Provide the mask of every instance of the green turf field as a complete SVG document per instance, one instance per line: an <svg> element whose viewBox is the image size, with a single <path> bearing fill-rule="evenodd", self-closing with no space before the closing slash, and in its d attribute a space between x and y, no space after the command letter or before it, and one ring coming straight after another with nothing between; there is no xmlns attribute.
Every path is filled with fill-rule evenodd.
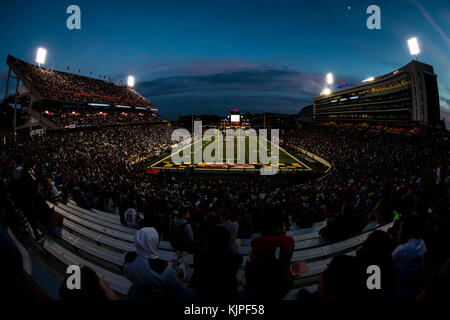
<svg viewBox="0 0 450 320"><path fill-rule="evenodd" d="M310 168L295 156L290 154L286 151L267 140L257 140L264 138L255 137L252 144L249 137L239 136L240 137L223 138L223 143L217 148L218 137L214 137L209 141L205 139L198 141L187 146L178 152L173 153L166 156L154 163L151 167L159 169L164 168L185 168L189 166L194 167L204 167L213 163L226 164L231 166L240 164L253 165L257 168L272 166L279 166L281 169L310 170ZM185 161L181 160L174 162L172 155L177 155L182 159L186 152L191 152L190 160ZM260 158L259 151L260 147L264 148L265 145L266 149L267 158ZM278 151L278 161L271 159L272 152L276 147ZM202 155L200 163L195 163L194 151ZM213 158L212 161L208 161L204 156L209 153ZM254 150L252 157L250 150Z"/></svg>

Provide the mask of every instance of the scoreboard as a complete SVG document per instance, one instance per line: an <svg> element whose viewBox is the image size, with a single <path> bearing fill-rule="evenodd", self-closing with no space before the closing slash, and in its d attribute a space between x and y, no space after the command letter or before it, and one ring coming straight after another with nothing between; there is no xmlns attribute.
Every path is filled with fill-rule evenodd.
<svg viewBox="0 0 450 320"><path fill-rule="evenodd" d="M231 114L230 117L230 122L233 123L240 123L241 121L241 115L233 114Z"/></svg>
<svg viewBox="0 0 450 320"><path fill-rule="evenodd" d="M244 121L243 122L243 118L240 112L236 109L230 111L229 115L228 115L226 120L228 128L229 127L235 127L242 126Z"/></svg>
<svg viewBox="0 0 450 320"><path fill-rule="evenodd" d="M243 128L248 128L250 124L249 124L247 119L245 119L243 115L236 109L230 111L228 115L222 120L221 124L221 128L240 128L245 129Z"/></svg>

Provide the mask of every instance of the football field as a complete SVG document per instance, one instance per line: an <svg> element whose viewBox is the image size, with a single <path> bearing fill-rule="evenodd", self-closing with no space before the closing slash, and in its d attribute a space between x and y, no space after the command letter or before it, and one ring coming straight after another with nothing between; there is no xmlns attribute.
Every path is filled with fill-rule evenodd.
<svg viewBox="0 0 450 320"><path fill-rule="evenodd" d="M164 157L150 166L155 169L184 169L189 167L197 169L236 169L240 168L251 169L257 169L274 167L278 167L282 170L297 171L308 171L312 169L296 156L291 154L282 148L268 140L260 137L237 136L235 137L213 137L209 139L204 138ZM189 157L186 153L191 153ZM272 151L274 157L272 160Z"/></svg>

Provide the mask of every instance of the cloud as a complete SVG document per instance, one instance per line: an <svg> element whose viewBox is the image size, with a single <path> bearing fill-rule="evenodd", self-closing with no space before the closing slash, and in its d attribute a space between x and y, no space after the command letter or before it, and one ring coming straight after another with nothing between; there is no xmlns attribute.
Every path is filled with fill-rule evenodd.
<svg viewBox="0 0 450 320"><path fill-rule="evenodd" d="M233 106L253 112L263 112L267 111L287 113L296 113L305 105L312 104L313 96L319 93L323 89L324 81L323 74L316 74L303 72L290 68L267 66L259 66L239 61L233 64L216 62L197 66L191 62L187 67L177 67L178 71L185 73L192 71L194 74L188 74L157 78L152 80L139 82L135 87L139 92L161 108L161 115L173 119L176 115L202 112L224 114ZM359 84L358 80L352 76L343 77L352 84ZM218 70L222 71L205 74L210 70Z"/></svg>
<svg viewBox="0 0 450 320"><path fill-rule="evenodd" d="M449 97L445 97L441 95L440 98L441 116L443 117L447 128L450 128L450 99Z"/></svg>
<svg viewBox="0 0 450 320"><path fill-rule="evenodd" d="M443 108L449 111L450 113L450 98L445 97L441 96L440 98L441 104L441 108Z"/></svg>
<svg viewBox="0 0 450 320"><path fill-rule="evenodd" d="M182 59L169 59L152 63L131 66L127 66L127 69L118 72L112 76L112 79L117 80L123 79L129 74L140 75L145 78L151 78L170 77L184 75L206 75L214 73L226 72L258 67L257 64L245 60L233 59L195 59L186 61Z"/></svg>
<svg viewBox="0 0 450 320"><path fill-rule="evenodd" d="M204 95L239 92L250 92L263 93L272 92L301 95L303 94L312 95L320 92L322 80L322 76L302 73L296 70L256 67L257 68L226 72L222 72L205 75L193 75L166 77L148 81L140 82L136 88L146 96L153 97L173 94L200 93Z"/></svg>
<svg viewBox="0 0 450 320"><path fill-rule="evenodd" d="M443 19L446 23L450 25L450 10L442 10L442 15Z"/></svg>
<svg viewBox="0 0 450 320"><path fill-rule="evenodd" d="M416 0L410 0L419 10L421 13L425 18L432 26L442 37L445 40L446 44L450 46L450 39L433 18L423 6Z"/></svg>
<svg viewBox="0 0 450 320"><path fill-rule="evenodd" d="M450 129L450 112L443 111L442 114L445 124L447 129Z"/></svg>
<svg viewBox="0 0 450 320"><path fill-rule="evenodd" d="M265 67L254 67L232 71L220 72L203 75L187 75L166 77L138 83L136 89L150 100L161 108L161 115L173 119L180 114L199 113L208 113L225 114L233 107L237 107L241 110L253 112L263 112L268 111L286 113L297 113L301 107L312 103L313 96L322 90L323 76L305 73L295 70L285 68ZM189 68L189 70L199 70L199 68Z"/></svg>
<svg viewBox="0 0 450 320"><path fill-rule="evenodd" d="M187 63L183 63L179 65L168 64L164 70L165 74L174 75L206 75L214 73L232 72L233 71L249 69L258 67L257 65L251 62L243 60L233 59L222 59L219 61L207 59L196 59Z"/></svg>
<svg viewBox="0 0 450 320"><path fill-rule="evenodd" d="M191 94L182 96L176 95L159 96L152 100L156 105L161 106L161 114L168 119L175 120L181 115L187 115L192 113L199 114L216 114L222 116L226 115L229 111L236 108L243 112L252 112L256 113L269 112L276 112L290 114L299 112L302 107L312 103L309 98L296 97L272 96L244 95L214 95L208 96L202 95Z"/></svg>

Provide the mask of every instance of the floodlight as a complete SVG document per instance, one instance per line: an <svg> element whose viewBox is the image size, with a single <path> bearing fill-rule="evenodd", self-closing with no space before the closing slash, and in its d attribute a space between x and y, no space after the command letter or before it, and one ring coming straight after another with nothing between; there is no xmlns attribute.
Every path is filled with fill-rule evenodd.
<svg viewBox="0 0 450 320"><path fill-rule="evenodd" d="M329 84L329 85L333 84L334 80L333 78L333 74L332 73L328 73L326 76L327 84Z"/></svg>
<svg viewBox="0 0 450 320"><path fill-rule="evenodd" d="M374 81L374 77L370 77L362 81L363 83L368 82Z"/></svg>
<svg viewBox="0 0 450 320"><path fill-rule="evenodd" d="M133 87L135 84L135 78L132 76L128 76L127 83L127 84L129 87Z"/></svg>
<svg viewBox="0 0 450 320"><path fill-rule="evenodd" d="M411 38L407 41L409 49L411 55L417 56L420 52L420 50L417 38L416 37L412 37L414 38Z"/></svg>
<svg viewBox="0 0 450 320"><path fill-rule="evenodd" d="M41 64L45 64L46 57L47 53L47 50L43 48L39 47L37 50L36 57L36 63Z"/></svg>
<svg viewBox="0 0 450 320"><path fill-rule="evenodd" d="M331 93L331 89L327 88L324 88L322 92L321 91L321 95L329 95Z"/></svg>

